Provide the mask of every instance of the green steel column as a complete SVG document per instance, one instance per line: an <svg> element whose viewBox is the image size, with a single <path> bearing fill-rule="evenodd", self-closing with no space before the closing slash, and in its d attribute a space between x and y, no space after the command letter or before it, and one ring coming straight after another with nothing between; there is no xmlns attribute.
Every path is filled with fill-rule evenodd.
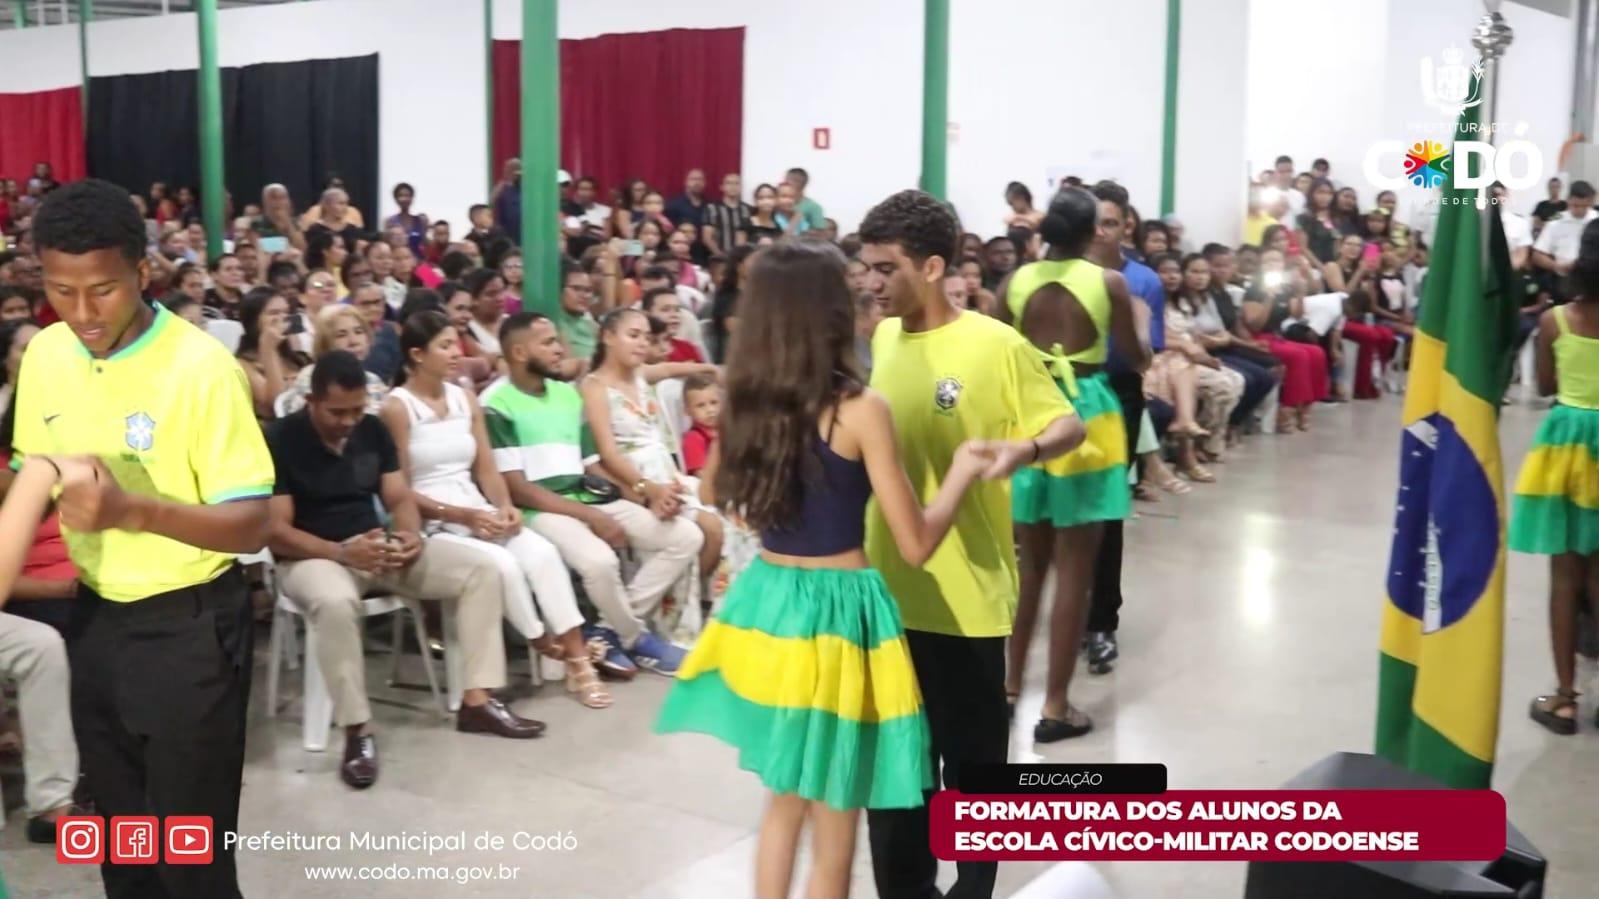
<svg viewBox="0 0 1599 899"><path fill-rule="evenodd" d="M486 158L486 177L487 189L486 196L491 194L497 178L494 162L495 116L495 100L493 54L493 10L494 0L483 0L484 41L485 124L487 137Z"/></svg>
<svg viewBox="0 0 1599 899"><path fill-rule="evenodd" d="M13 0L13 23L15 28L24 28L30 25L26 9L26 0Z"/></svg>
<svg viewBox="0 0 1599 899"><path fill-rule="evenodd" d="M220 74L218 63L216 35L217 0L196 0L199 45L198 100L201 182L200 189L204 226L207 237L207 257L214 259L223 252L225 195Z"/></svg>
<svg viewBox="0 0 1599 899"><path fill-rule="evenodd" d="M525 268L524 309L552 316L559 308L558 188L556 183L560 143L559 102L559 48L557 32L557 0L523 0L521 63L522 246Z"/></svg>
<svg viewBox="0 0 1599 899"><path fill-rule="evenodd" d="M949 0L924 0L924 71L921 158L921 189L941 199L947 199L948 97Z"/></svg>
<svg viewBox="0 0 1599 899"><path fill-rule="evenodd" d="M80 98L82 115L86 128L89 112L89 102L90 80L88 70L88 53L87 26L92 17L92 0L78 0L78 15L80 54L81 86L81 94Z"/></svg>
<svg viewBox="0 0 1599 899"><path fill-rule="evenodd" d="M1181 0L1167 0L1167 20L1165 58L1165 80L1160 209L1163 216L1174 212L1175 198L1178 106L1178 86L1181 14Z"/></svg>

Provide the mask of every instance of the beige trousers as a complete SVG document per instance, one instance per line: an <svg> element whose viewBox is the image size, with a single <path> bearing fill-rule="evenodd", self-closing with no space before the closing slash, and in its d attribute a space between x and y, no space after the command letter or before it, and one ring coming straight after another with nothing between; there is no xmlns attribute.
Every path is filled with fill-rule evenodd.
<svg viewBox="0 0 1599 899"><path fill-rule="evenodd" d="M362 596L377 593L390 593L417 599L440 600L453 603L463 660L464 688L496 689L506 684L506 662L501 630L503 608L501 575L492 558L460 543L424 538L421 556L405 569L373 575L346 567L328 559L279 562L280 583L283 594L300 608L317 632L318 660L332 701L335 725L348 726L367 722L371 716L366 687L362 639Z"/></svg>

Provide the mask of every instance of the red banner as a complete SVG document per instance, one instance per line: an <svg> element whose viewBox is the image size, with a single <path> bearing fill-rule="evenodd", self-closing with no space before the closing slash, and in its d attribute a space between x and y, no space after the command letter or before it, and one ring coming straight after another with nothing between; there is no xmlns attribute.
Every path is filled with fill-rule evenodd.
<svg viewBox="0 0 1599 899"><path fill-rule="evenodd" d="M1506 845L1506 810L1503 796L1491 790L1229 790L1171 791L1157 795L1058 796L1054 795L967 795L952 791L938 792L930 803L932 852L942 860L1109 861L1440 861L1491 860L1502 856Z"/></svg>

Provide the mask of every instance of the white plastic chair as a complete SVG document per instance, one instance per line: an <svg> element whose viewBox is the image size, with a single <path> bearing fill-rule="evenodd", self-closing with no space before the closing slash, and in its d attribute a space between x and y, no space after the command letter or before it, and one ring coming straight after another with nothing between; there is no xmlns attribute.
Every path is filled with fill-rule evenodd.
<svg viewBox="0 0 1599 899"><path fill-rule="evenodd" d="M209 319L205 321L206 331L221 342L230 354L236 352L244 332L244 326L240 322L224 319Z"/></svg>
<svg viewBox="0 0 1599 899"><path fill-rule="evenodd" d="M239 558L241 564L264 563L268 589L274 598L274 611L269 646L267 695L267 716L275 717L279 708L278 693L281 666L286 663L293 669L297 656L295 619L305 620L305 663L303 675L302 746L307 751L320 752L325 750L332 721L332 704L317 658L317 640L315 631L301 609L286 597L278 587L275 569L269 551ZM447 705L427 650L428 638L419 602L390 594L362 598L363 617L368 618L404 611L410 615L433 699L443 710ZM402 621L396 618L391 648L390 683L395 682L403 639ZM452 628L448 614L445 618L447 634Z"/></svg>

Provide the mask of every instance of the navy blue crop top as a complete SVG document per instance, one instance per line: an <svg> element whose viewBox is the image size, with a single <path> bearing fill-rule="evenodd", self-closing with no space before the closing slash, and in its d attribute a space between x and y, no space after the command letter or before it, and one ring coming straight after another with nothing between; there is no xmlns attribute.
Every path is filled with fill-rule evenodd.
<svg viewBox="0 0 1599 899"><path fill-rule="evenodd" d="M813 447L817 466L809 467L802 482L800 510L796 522L791 526L769 528L761 533L762 546L773 553L806 557L829 556L861 548L864 542L865 510L872 491L864 460L849 460L839 455L820 434L813 434Z"/></svg>

